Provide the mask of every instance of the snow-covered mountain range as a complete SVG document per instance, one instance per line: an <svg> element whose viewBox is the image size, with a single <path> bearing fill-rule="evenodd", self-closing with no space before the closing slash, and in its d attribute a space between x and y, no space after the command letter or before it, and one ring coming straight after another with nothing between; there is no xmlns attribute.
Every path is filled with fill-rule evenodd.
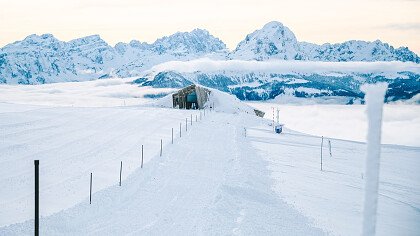
<svg viewBox="0 0 420 236"><path fill-rule="evenodd" d="M101 79L112 77L144 76L144 72L156 65L170 61L188 61L200 58L207 58L223 61L235 60L256 61L270 61L274 60L344 62L355 61L399 61L420 64L420 57L405 47L395 48L378 40L373 42L351 40L343 43L318 45L299 41L289 28L278 22L270 22L254 32L246 36L233 51L229 51L221 40L213 36L207 30L197 29L190 32L180 32L158 39L151 44L134 40L128 43L117 43L114 47L105 42L98 34L65 42L59 40L50 34L31 35L22 40L7 45L0 49L0 84L34 84ZM359 97L360 91L354 87L362 81L374 82L387 80L382 75L346 73L337 77L309 72L304 77L291 73L274 74L266 73L226 73L221 71L208 74L202 73L194 76L169 71L156 75L156 78L138 80L155 86L164 87L179 86L187 83L196 82L230 92L242 99L269 99L281 94L287 94L298 97L317 96L350 96L350 101ZM419 93L419 74L402 72L401 77L391 81L399 93L391 96L392 100L409 99ZM312 81L311 83L284 82L274 78L295 78L299 81ZM353 81L338 82L346 75ZM323 80L314 82L311 78ZM343 87L343 84L353 85ZM300 84L300 90L295 87Z"/></svg>
<svg viewBox="0 0 420 236"><path fill-rule="evenodd" d="M335 44L331 44L327 43L322 45L318 45L305 42L299 42L294 34L289 28L278 22L271 22L266 24L263 28L247 35L245 39L241 41L235 50L229 54L229 58L252 60L265 60L274 58L285 60L299 60L322 61L407 61L420 63L420 58L406 47L395 48L386 43L377 40L373 42L359 41L353 40Z"/></svg>
<svg viewBox="0 0 420 236"><path fill-rule="evenodd" d="M176 34L156 40L152 45L134 40L129 43L117 43L114 48L108 44L97 35L89 36L65 42L58 40L52 34L31 35L20 41L7 45L0 49L0 83L17 84L37 84L57 82L89 80L114 76L124 77L138 75L141 71L159 63L172 60L186 60L225 50L226 46L222 41L210 35L208 31L197 29L190 32Z"/></svg>
<svg viewBox="0 0 420 236"><path fill-rule="evenodd" d="M378 40L373 42L357 41L350 41L338 44L328 44L318 45L298 41L291 30L279 22L270 22L261 29L249 34L233 51L229 51L221 40L213 36L206 30L196 29L190 32L176 33L172 35L158 39L152 44L145 43L134 40L129 43L119 43L112 47L97 35L72 40L68 42L60 41L51 34L35 35L30 35L23 40L12 43L0 49L0 83L15 84L35 84L56 82L88 80L116 76L123 77L140 75L142 71L160 63L173 60L189 60L204 57L227 60L233 59L252 60L267 60L271 59L292 60L339 61L405 61L420 63L420 58L406 47L395 48Z"/></svg>

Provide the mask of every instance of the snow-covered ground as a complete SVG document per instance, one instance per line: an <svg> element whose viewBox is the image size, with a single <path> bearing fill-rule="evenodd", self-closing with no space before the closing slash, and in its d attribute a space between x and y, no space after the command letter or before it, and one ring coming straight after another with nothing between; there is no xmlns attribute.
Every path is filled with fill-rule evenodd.
<svg viewBox="0 0 420 236"><path fill-rule="evenodd" d="M332 138L324 139L324 172L319 169L321 138L309 135L288 129L282 134L274 134L269 120L237 112L248 110L234 99L226 99L219 93L214 101L229 102L240 109L226 109L217 103L216 109L229 111L229 113L207 111L206 116L198 111L178 110L151 106L150 99L142 98L142 94L160 94L161 90L140 87L116 80L34 86L0 86L0 187L0 235L33 235L33 159L40 159L41 207L41 235L186 235L324 235L357 235L361 233L366 147L365 143L336 139L337 135L323 134ZM394 145L382 145L377 235L418 235L420 228L420 148ZM353 114L346 108L351 106L318 106L333 115L340 111L344 117ZM92 205L89 205L89 174L93 172L93 188ZM293 123L284 120L288 110L281 107L280 119L291 128ZM101 96L114 92L137 95L136 97L116 96ZM140 169L142 143L145 148L145 166ZM123 161L122 186L118 186L120 161ZM192 116L194 121L192 127L188 119L188 131L185 132L185 119ZM175 143L171 145L171 128L174 128ZM159 156L161 138L163 141L163 157ZM366 118L362 114L357 121L359 126ZM60 90L58 93L41 93L46 90ZM332 145L332 158L328 149L328 139ZM180 122L182 126L182 137L178 138ZM386 132L386 108L383 128ZM418 125L417 116L411 120ZM294 107L305 110L310 107ZM98 83L108 84L101 87ZM309 115L301 111L300 115Z"/></svg>
<svg viewBox="0 0 420 236"><path fill-rule="evenodd" d="M331 139L332 157L330 157L327 139L324 139L323 158L323 171L320 171L320 157L321 137L305 135L291 131L287 131L280 135L275 135L265 127L255 127L248 130L248 138L263 159L269 162L268 168L275 182L273 189L287 202L313 220L313 224L334 235L360 235L363 217L364 176L366 152L366 144L336 139ZM420 148L407 147L390 145L383 145L382 150L379 189L379 198L377 231L378 235L418 235L420 231L420 163Z"/></svg>
<svg viewBox="0 0 420 236"><path fill-rule="evenodd" d="M366 106L362 105L331 105L307 104L299 105L281 104L270 102L248 102L248 104L257 108L265 112L265 118L272 120L273 116L272 108L274 108L276 117L276 110L279 109L279 115L280 123L284 123L289 128L301 132L314 135L331 137L356 141L366 141L367 129L367 121L365 112ZM383 122L382 143L389 144L396 144L420 147L420 105L385 104L383 114Z"/></svg>
<svg viewBox="0 0 420 236"><path fill-rule="evenodd" d="M90 173L93 172L95 192L119 182L119 175L120 161L123 161L124 170L122 174L123 180L141 165L141 145L144 145L145 154L144 159L145 163L160 151L160 138L166 143L170 142L172 127L179 134L179 123L185 128L185 118L190 119L190 115L198 112L184 112L172 109L135 108L119 107L115 108L29 107L20 105L0 104L0 116L1 142L0 147L2 167L0 173L0 184L2 188L0 196L0 226L32 218L33 208L33 159L39 159L41 164L41 206L41 214L48 215L69 207L85 199L89 189L85 187L89 182ZM10 111L15 108L15 112ZM9 214L14 212L19 214Z"/></svg>

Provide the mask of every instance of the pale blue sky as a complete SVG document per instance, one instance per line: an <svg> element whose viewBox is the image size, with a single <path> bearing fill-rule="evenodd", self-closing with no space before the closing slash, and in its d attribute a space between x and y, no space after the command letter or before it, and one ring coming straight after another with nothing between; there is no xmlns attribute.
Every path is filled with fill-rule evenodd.
<svg viewBox="0 0 420 236"><path fill-rule="evenodd" d="M121 0L117 1L103 0L71 0L67 1L59 0L0 0L0 46L23 38L30 34L52 33L58 38L65 41L79 37L95 34L99 34L105 40L112 45L118 42L128 42L133 39L137 39L141 41L152 42L159 37L171 34L178 31L189 31L195 28L205 28L225 42L230 49L235 48L238 42L243 39L245 35L261 27L266 23L273 20L280 21L291 29L300 41L306 41L315 43L338 42L353 39L368 40L372 41L378 39L396 46L407 46L420 55L420 1L416 0L322 0L314 1L292 0L213 0L209 1L189 0Z"/></svg>

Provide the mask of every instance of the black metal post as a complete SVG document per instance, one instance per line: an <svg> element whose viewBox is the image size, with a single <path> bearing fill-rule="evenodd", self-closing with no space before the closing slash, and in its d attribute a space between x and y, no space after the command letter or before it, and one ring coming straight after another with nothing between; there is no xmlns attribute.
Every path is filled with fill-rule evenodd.
<svg viewBox="0 0 420 236"><path fill-rule="evenodd" d="M91 199L92 191L92 173L90 173L90 203L91 205L91 201L92 197Z"/></svg>
<svg viewBox="0 0 420 236"><path fill-rule="evenodd" d="M35 170L35 226L35 236L39 236L39 160L34 160Z"/></svg>
<svg viewBox="0 0 420 236"><path fill-rule="evenodd" d="M123 164L121 160L120 171L120 177L119 186L121 186L121 180L122 170L122 166Z"/></svg>
<svg viewBox="0 0 420 236"><path fill-rule="evenodd" d="M142 156L141 161L141 168L143 168L143 155L144 157L143 152L143 146L142 144L142 148L141 152Z"/></svg>

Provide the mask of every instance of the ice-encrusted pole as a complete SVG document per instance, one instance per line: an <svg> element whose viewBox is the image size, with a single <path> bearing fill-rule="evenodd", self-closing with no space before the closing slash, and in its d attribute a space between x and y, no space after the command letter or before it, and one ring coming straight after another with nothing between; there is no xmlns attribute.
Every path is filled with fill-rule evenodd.
<svg viewBox="0 0 420 236"><path fill-rule="evenodd" d="M364 85L360 88L365 94L365 99L367 103L368 130L367 137L367 152L365 170L365 191L364 206L363 229L362 235L366 236L375 235L376 221L377 205L378 193L379 169L380 165L381 135L382 116L384 97L387 87L387 83L380 83Z"/></svg>

